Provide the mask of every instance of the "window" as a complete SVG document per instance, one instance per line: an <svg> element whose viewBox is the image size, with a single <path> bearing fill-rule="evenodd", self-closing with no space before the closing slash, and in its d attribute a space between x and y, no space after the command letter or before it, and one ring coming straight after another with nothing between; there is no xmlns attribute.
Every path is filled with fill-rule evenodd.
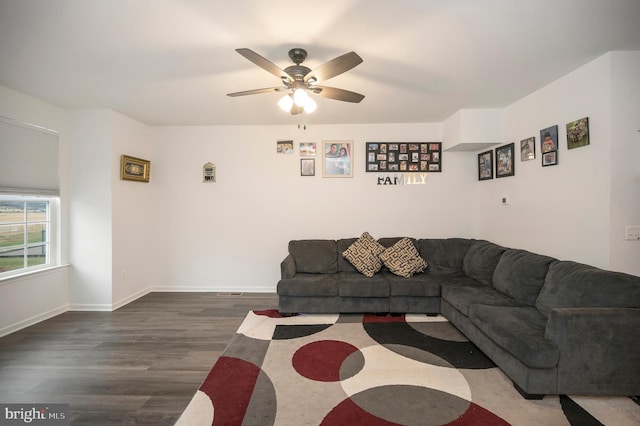
<svg viewBox="0 0 640 426"><path fill-rule="evenodd" d="M56 213L57 197L18 196L0 195L0 278L38 269L56 264L55 257L55 244L51 243L55 240L55 221L51 222Z"/></svg>

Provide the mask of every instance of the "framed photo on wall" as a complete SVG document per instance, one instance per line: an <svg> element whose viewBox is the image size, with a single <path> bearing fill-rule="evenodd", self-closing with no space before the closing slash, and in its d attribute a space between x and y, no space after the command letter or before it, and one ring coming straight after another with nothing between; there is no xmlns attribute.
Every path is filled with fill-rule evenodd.
<svg viewBox="0 0 640 426"><path fill-rule="evenodd" d="M301 176L315 176L315 159L311 158L303 158L301 159L300 160L300 164Z"/></svg>
<svg viewBox="0 0 640 426"><path fill-rule="evenodd" d="M558 126L554 125L540 131L542 160L542 166L549 166L558 164Z"/></svg>
<svg viewBox="0 0 640 426"><path fill-rule="evenodd" d="M520 142L520 146L521 160L522 162L535 159L535 137L530 137Z"/></svg>
<svg viewBox="0 0 640 426"><path fill-rule="evenodd" d="M300 156L315 156L316 154L316 143L314 142L302 142L299 144Z"/></svg>
<svg viewBox="0 0 640 426"><path fill-rule="evenodd" d="M323 141L323 177L353 177L353 156L354 152L353 147L353 141Z"/></svg>
<svg viewBox="0 0 640 426"><path fill-rule="evenodd" d="M542 154L542 166L548 166L557 165L558 160L557 157L557 151L553 151L546 153Z"/></svg>
<svg viewBox="0 0 640 426"><path fill-rule="evenodd" d="M589 137L589 132L588 117L585 117L566 124L567 137L567 141L568 149L572 149L585 146L590 144Z"/></svg>
<svg viewBox="0 0 640 426"><path fill-rule="evenodd" d="M489 150L478 154L478 180L480 181L493 179L493 150Z"/></svg>
<svg viewBox="0 0 640 426"><path fill-rule="evenodd" d="M393 173L402 172L442 172L442 142L366 142L366 172L389 172Z"/></svg>
<svg viewBox="0 0 640 426"><path fill-rule="evenodd" d="M145 182L149 182L150 174L150 161L126 155L121 155L121 180L127 180Z"/></svg>
<svg viewBox="0 0 640 426"><path fill-rule="evenodd" d="M508 177L509 176L514 176L515 172L514 150L515 144L511 143L495 149L496 163L496 178Z"/></svg>

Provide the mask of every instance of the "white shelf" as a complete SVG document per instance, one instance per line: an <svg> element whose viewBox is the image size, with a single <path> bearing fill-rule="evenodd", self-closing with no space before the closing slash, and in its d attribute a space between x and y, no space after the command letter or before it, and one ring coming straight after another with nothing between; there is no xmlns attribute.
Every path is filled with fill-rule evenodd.
<svg viewBox="0 0 640 426"><path fill-rule="evenodd" d="M491 143L460 143L453 146L444 150L444 151L465 152L474 152L489 148L496 145L500 145L502 142L493 142Z"/></svg>

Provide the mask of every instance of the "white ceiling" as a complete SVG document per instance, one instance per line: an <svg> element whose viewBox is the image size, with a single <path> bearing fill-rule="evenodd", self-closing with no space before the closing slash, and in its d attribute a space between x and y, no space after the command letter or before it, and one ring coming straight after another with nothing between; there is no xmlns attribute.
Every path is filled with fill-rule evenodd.
<svg viewBox="0 0 640 426"><path fill-rule="evenodd" d="M386 123L441 122L459 109L503 107L611 50L640 50L640 0L325 0L316 3L273 0L134 0L0 0L0 84L66 108L109 108L151 125L234 125L306 123ZM280 85L278 79L236 53L235 48L248 47L283 68L291 64L286 52L293 47L302 47L310 53L304 64L312 69L352 49L365 60L359 66L322 84L362 93L367 97L358 105L317 97L318 110L307 117L293 117L280 111L275 104L281 95L272 93L235 98L226 97L226 93Z"/></svg>

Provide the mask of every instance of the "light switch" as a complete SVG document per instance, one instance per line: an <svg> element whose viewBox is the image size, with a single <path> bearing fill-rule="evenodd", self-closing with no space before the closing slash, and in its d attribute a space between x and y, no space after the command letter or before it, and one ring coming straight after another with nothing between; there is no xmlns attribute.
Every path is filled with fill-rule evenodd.
<svg viewBox="0 0 640 426"><path fill-rule="evenodd" d="M626 226L625 229L625 239L628 240L640 240L640 226Z"/></svg>

